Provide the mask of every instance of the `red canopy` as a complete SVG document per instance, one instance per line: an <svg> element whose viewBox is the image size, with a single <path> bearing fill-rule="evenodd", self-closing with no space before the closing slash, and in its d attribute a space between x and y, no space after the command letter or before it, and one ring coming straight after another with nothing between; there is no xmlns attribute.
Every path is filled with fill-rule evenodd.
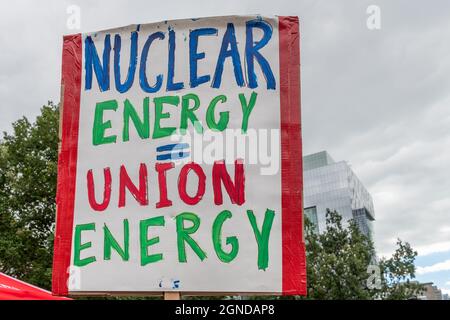
<svg viewBox="0 0 450 320"><path fill-rule="evenodd" d="M0 272L0 300L72 300L69 298L53 296L50 292L32 285L16 279L6 275Z"/></svg>

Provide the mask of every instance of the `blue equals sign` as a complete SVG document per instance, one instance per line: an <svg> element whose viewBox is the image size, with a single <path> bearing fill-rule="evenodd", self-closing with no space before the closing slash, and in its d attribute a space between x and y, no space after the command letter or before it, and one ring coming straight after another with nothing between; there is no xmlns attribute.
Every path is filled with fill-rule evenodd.
<svg viewBox="0 0 450 320"><path fill-rule="evenodd" d="M159 153L156 158L158 161L169 160L175 160L182 159L190 156L189 147L190 147L188 143L179 143L177 144L172 144L164 145L157 147L156 151Z"/></svg>

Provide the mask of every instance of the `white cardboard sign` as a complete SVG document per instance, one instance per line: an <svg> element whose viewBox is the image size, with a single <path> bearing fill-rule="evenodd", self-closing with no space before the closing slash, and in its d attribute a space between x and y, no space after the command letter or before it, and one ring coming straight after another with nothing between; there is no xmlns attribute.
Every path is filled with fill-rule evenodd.
<svg viewBox="0 0 450 320"><path fill-rule="evenodd" d="M299 75L298 18L294 17L232 16L171 21L126 27L64 37L62 83L63 87L62 140L58 172L57 218L54 261L53 290L54 294L133 293L176 291L191 293L223 292L305 294L306 278L302 225L302 198Z"/></svg>

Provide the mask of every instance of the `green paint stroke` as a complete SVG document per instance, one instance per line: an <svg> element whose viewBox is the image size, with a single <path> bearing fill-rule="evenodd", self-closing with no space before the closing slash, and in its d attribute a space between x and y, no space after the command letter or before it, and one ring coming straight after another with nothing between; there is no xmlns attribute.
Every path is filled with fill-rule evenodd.
<svg viewBox="0 0 450 320"><path fill-rule="evenodd" d="M212 236L214 248L217 255L220 260L226 263L230 262L237 256L239 249L239 244L238 240L235 236L226 238L226 244L231 246L230 252L225 252L222 248L221 238L222 226L225 221L226 220L232 217L232 213L227 210L223 210L216 218L213 224L212 231Z"/></svg>
<svg viewBox="0 0 450 320"><path fill-rule="evenodd" d="M184 134L187 128L188 118L192 123L197 133L203 133L203 128L197 117L194 112L200 107L200 101L199 97L195 94L187 94L182 97L182 106L180 126L180 131ZM193 107L190 108L190 101L193 101L194 103Z"/></svg>
<svg viewBox="0 0 450 320"><path fill-rule="evenodd" d="M251 113L256 103L257 96L257 92L252 92L250 99L251 100L247 103L245 96L243 93L239 94L239 98L241 105L243 116L242 125L241 127L242 133L246 133L248 128L248 121Z"/></svg>
<svg viewBox="0 0 450 320"><path fill-rule="evenodd" d="M256 218L252 210L247 210L247 215L253 230L258 246L258 269L266 270L268 266L268 261L269 257L268 248L270 234L275 214L273 210L266 209L265 216L262 228L262 231L259 230L257 225Z"/></svg>
<svg viewBox="0 0 450 320"><path fill-rule="evenodd" d="M117 100L107 100L109 101L100 102L96 104L94 117L93 130L93 144L94 146L111 143L115 143L117 138L116 135L109 136L105 137L105 131L112 127L110 119L104 123L103 118L103 114L105 110L111 110L116 111L118 107Z"/></svg>
<svg viewBox="0 0 450 320"><path fill-rule="evenodd" d="M206 253L202 250L194 239L189 235L196 232L200 225L200 218L196 214L188 212L183 212L175 217L176 221L177 241L179 262L187 262L186 253L185 242L189 244L190 246L200 259L202 261L207 257ZM185 227L184 222L186 220L190 221L193 225L190 227Z"/></svg>
<svg viewBox="0 0 450 320"><path fill-rule="evenodd" d="M143 101L143 119L142 122L139 116L134 107L128 99L124 100L123 122L124 120L123 132L123 141L129 141L129 124L131 119L138 134L141 139L148 139L150 135L150 129L149 120L150 122L149 113L149 99L147 96Z"/></svg>
<svg viewBox="0 0 450 320"><path fill-rule="evenodd" d="M165 226L165 221L163 216L156 217L140 221L140 242L141 262L141 266L145 266L145 265L159 261L163 259L163 254L161 253L154 254L148 255L148 247L155 244L159 243L160 240L159 237L155 237L148 239L148 226Z"/></svg>
<svg viewBox="0 0 450 320"><path fill-rule="evenodd" d="M180 100L178 96L164 96L160 97L154 98L155 112L155 119L154 124L153 139L156 139L169 136L173 134L177 129L174 127L161 127L160 124L161 119L165 119L170 118L170 113L166 112L163 112L163 105L166 104L174 106L178 106Z"/></svg>
<svg viewBox="0 0 450 320"><path fill-rule="evenodd" d="M74 265L80 267L86 266L87 265L96 261L96 260L95 256L91 256L84 259L80 259L80 254L82 250L90 248L93 244L91 242L87 242L83 244L81 244L81 232L84 231L95 231L95 223L88 223L90 224L86 224L76 225L75 229L74 242Z"/></svg>
<svg viewBox="0 0 450 320"><path fill-rule="evenodd" d="M218 131L222 131L226 129L229 121L229 113L228 111L219 113L219 121L217 122L214 115L216 106L219 101L223 103L227 101L227 97L224 95L219 95L212 99L207 109L206 116L206 120L208 127L212 130Z"/></svg>
<svg viewBox="0 0 450 320"><path fill-rule="evenodd" d="M108 228L105 223L103 228L104 232L104 260L111 260L111 253L113 249L119 254L123 261L129 261L129 223L127 219L123 220L124 236L124 245L122 249Z"/></svg>

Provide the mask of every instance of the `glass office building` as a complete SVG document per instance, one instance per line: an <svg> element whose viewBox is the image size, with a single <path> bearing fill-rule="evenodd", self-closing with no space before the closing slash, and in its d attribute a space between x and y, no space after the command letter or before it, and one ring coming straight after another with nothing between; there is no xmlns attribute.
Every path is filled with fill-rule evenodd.
<svg viewBox="0 0 450 320"><path fill-rule="evenodd" d="M344 161L335 162L325 150L314 154L303 156L304 214L308 219L314 223L317 232L321 232L325 230L326 225L325 220L326 209L335 210L343 217L343 221L347 222L350 219L354 219L362 232L369 237L373 239L373 229L372 224L375 218L373 204L371 196L346 162Z"/></svg>

